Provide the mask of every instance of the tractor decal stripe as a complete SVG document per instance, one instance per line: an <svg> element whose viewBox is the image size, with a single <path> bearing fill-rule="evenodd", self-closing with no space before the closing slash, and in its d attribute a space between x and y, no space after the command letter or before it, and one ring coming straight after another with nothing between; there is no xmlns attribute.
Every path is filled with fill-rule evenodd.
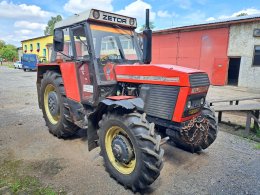
<svg viewBox="0 0 260 195"><path fill-rule="evenodd" d="M141 80L157 81L173 82L179 82L180 80L180 78L178 77L168 77L152 76L141 76L125 75L117 75L117 79L126 79Z"/></svg>
<svg viewBox="0 0 260 195"><path fill-rule="evenodd" d="M123 34L132 35L133 33L129 30L122 30L117 28L113 28L104 26L95 25L91 24L90 27L92 30L102 31L115 33L118 34Z"/></svg>

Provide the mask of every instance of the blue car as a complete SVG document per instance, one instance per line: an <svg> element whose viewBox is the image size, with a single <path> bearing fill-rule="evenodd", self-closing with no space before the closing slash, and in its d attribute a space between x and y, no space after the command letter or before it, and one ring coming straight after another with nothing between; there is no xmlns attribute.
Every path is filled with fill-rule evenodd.
<svg viewBox="0 0 260 195"><path fill-rule="evenodd" d="M21 61L23 70L25 71L30 70L36 70L38 61L37 56L36 54L23 54Z"/></svg>

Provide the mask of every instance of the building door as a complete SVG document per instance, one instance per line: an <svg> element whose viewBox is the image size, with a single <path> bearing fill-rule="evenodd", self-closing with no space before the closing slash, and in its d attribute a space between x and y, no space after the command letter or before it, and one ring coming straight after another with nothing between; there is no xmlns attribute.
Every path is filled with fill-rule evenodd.
<svg viewBox="0 0 260 195"><path fill-rule="evenodd" d="M228 77L228 85L233 85L237 86L238 84L239 73L240 67L241 58L239 57L233 57L235 58L230 58L229 60Z"/></svg>
<svg viewBox="0 0 260 195"><path fill-rule="evenodd" d="M215 85L225 85L226 83L227 68L228 60L227 58L215 58L214 61L212 74L212 78L211 83L213 83Z"/></svg>

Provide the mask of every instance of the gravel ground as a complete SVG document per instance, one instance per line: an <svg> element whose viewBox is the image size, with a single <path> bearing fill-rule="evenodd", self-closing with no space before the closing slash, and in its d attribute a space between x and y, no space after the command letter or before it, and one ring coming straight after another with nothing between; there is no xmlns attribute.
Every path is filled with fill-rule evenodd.
<svg viewBox="0 0 260 195"><path fill-rule="evenodd" d="M130 190L125 190L122 186L118 184L105 172L102 159L99 155L99 148L88 153L87 146L84 136L67 140L58 139L49 134L44 122L41 111L38 107L35 81L36 83L36 72L25 72L4 67L0 67L0 159L20 159L29 164L33 164L37 169L31 171L44 183L58 189L62 188L71 194L132 194ZM171 145L164 145L165 153L164 159L165 165L160 176L150 188L144 193L151 194L259 194L260 190L260 150L254 149L255 143L227 133L220 131L216 142L209 148L199 154L192 154L181 150Z"/></svg>

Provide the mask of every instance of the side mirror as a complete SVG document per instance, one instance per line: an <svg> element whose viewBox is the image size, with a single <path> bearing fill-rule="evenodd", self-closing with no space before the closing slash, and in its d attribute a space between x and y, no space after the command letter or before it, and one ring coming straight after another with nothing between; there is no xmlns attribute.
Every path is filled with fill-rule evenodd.
<svg viewBox="0 0 260 195"><path fill-rule="evenodd" d="M54 51L58 52L63 51L64 43L64 33L62 29L55 29L54 32L53 42L54 46Z"/></svg>
<svg viewBox="0 0 260 195"><path fill-rule="evenodd" d="M150 64L152 57L152 30L150 29L145 29L143 32L143 60L145 64Z"/></svg>

